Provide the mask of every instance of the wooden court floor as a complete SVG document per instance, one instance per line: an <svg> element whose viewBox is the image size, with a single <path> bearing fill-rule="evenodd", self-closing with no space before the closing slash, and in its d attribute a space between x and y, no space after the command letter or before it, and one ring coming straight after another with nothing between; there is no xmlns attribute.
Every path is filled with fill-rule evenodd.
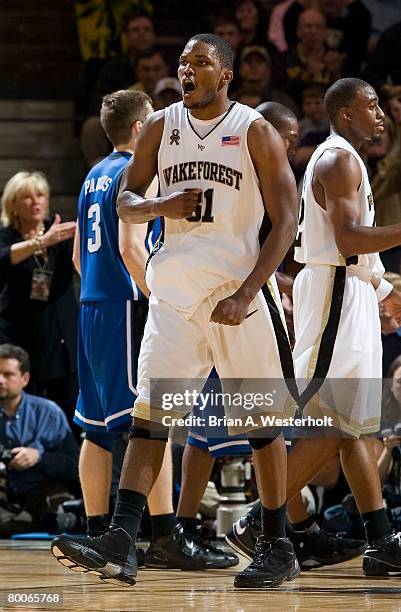
<svg viewBox="0 0 401 612"><path fill-rule="evenodd" d="M57 563L50 554L48 542L33 543L27 542L12 543L4 541L0 543L0 611L12 611L17 609L42 610L84 611L89 610L117 612L128 611L148 612L161 611L177 612L186 611L208 612L220 610L224 612L272 611L291 610L302 612L321 610L352 612L361 610L401 612L401 578L377 579L366 579L361 572L361 563L359 559L336 566L302 574L300 578L279 588L270 591L238 590L233 588L233 578L239 566L233 570L215 570L204 572L192 572L145 570L140 571L137 584L133 587L112 587L101 583L98 579L70 572ZM19 593L27 602L27 595L62 594L64 603L58 605L40 604L9 604L10 594ZM243 559L240 569L247 564Z"/></svg>

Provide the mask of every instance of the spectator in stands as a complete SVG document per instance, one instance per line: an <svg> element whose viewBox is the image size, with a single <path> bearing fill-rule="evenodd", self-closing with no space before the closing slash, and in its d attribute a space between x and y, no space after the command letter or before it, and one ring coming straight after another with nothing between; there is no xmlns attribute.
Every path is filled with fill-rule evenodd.
<svg viewBox="0 0 401 612"><path fill-rule="evenodd" d="M400 93L396 93L388 98L386 106L389 114L394 122L397 126L397 131L401 123L401 91Z"/></svg>
<svg viewBox="0 0 401 612"><path fill-rule="evenodd" d="M131 82L123 87L125 89L134 89L145 92L152 97L157 83L159 80L167 77L169 71L167 63L162 51L155 47L150 49L145 50L137 55L135 63L135 72L138 79L135 83ZM110 153L110 143L107 138L101 125L99 115L88 117L82 126L81 139L81 146L85 160L90 168L97 163L104 157Z"/></svg>
<svg viewBox="0 0 401 612"><path fill-rule="evenodd" d="M401 64L400 60L401 54L401 21L389 28L382 34L374 51L369 58L364 74L363 78L373 85L378 91L390 97L401 94Z"/></svg>
<svg viewBox="0 0 401 612"><path fill-rule="evenodd" d="M178 79L171 77L167 77L159 80L157 83L153 93L154 103L154 110L160 110L182 100L182 91Z"/></svg>
<svg viewBox="0 0 401 612"><path fill-rule="evenodd" d="M401 357L400 355L391 363L385 383L383 395L383 413L382 424L383 428L382 449L378 459L378 465L380 477L383 484L383 497L386 501L387 511L391 522L397 531L401 528L401 418Z"/></svg>
<svg viewBox="0 0 401 612"><path fill-rule="evenodd" d="M76 375L77 306L73 289L72 240L75 230L75 222L60 223L60 216L56 214L53 222L49 220L49 186L45 176L39 172L19 172L9 179L5 186L1 202L3 227L0 232L0 342L16 343L28 351L32 361L31 391L54 400L72 415L76 399L77 386Z"/></svg>
<svg viewBox="0 0 401 612"><path fill-rule="evenodd" d="M298 146L294 158L294 166L298 179L302 175L316 147L326 139L329 135L329 123L323 104L325 89L324 85L314 84L304 90L302 96L302 117L300 121L300 134Z"/></svg>
<svg viewBox="0 0 401 612"><path fill-rule="evenodd" d="M339 53L343 57L342 72L342 76L359 76L362 62L365 58L371 29L371 16L368 10L360 0L321 0L321 7L326 19L326 42L330 50Z"/></svg>
<svg viewBox="0 0 401 612"><path fill-rule="evenodd" d="M155 43L155 34L153 22L149 16L145 14L131 15L127 16L124 29L126 37L126 53L107 62L102 69L96 84L91 106L91 115L98 115L104 95L121 89L125 89L134 84L136 80L135 65L136 60L139 54L154 47Z"/></svg>
<svg viewBox="0 0 401 612"><path fill-rule="evenodd" d="M379 304L382 334L383 358L382 357L383 369L383 377L391 377L390 370L391 364L397 357L401 355L401 329L393 319L384 311L384 307ZM386 272L384 278L393 285L393 288L398 291L401 291L401 278L400 274L392 272ZM382 429L393 426L396 421L390 419L388 412L388 406L384 400L382 414ZM386 394L382 395L385 401Z"/></svg>
<svg viewBox="0 0 401 612"><path fill-rule="evenodd" d="M292 99L285 93L276 89L271 86L272 70L271 59L265 47L259 46L250 46L244 48L241 53L239 70L240 80L240 87L232 96L237 100L250 106L255 107L264 101L268 100L281 103L295 112L298 110Z"/></svg>
<svg viewBox="0 0 401 612"><path fill-rule="evenodd" d="M89 98L95 86L102 68L108 60L121 54L126 38L125 26L126 22L126 14L135 11L139 14L152 15L152 3L148 0L74 0L80 51L84 64L85 80L84 89L78 103L85 108L85 113L89 112L84 99Z"/></svg>
<svg viewBox="0 0 401 612"><path fill-rule="evenodd" d="M150 96L152 96L157 83L160 79L168 77L169 71L168 65L162 51L157 48L152 48L139 53L136 59L135 64L136 75L138 80L131 87L127 87L128 89L132 88L146 93Z"/></svg>
<svg viewBox="0 0 401 612"><path fill-rule="evenodd" d="M241 41L243 46L256 45L267 46L267 15L263 6L259 0L237 0L235 7L235 16L239 24L241 33Z"/></svg>
<svg viewBox="0 0 401 612"><path fill-rule="evenodd" d="M295 46L298 41L297 31L299 18L302 12L310 8L320 9L320 0L294 0L289 2L285 9L282 19L283 29L284 29L285 47L282 51L288 50L288 48ZM276 10L280 9L280 4L285 4L280 2Z"/></svg>
<svg viewBox="0 0 401 612"><path fill-rule="evenodd" d="M368 10L371 15L371 32L368 47L369 52L373 51L382 33L398 21L401 13L401 0L363 0L363 4Z"/></svg>
<svg viewBox="0 0 401 612"><path fill-rule="evenodd" d="M376 225L383 226L401 222L401 126L396 126L390 118L386 117L384 121L384 130L379 140L367 143L365 148L370 176L370 180L375 206ZM401 261L401 247L395 247L380 254L384 266L387 271L400 273Z"/></svg>
<svg viewBox="0 0 401 612"><path fill-rule="evenodd" d="M329 122L325 111L323 102L326 89L325 87L315 83L303 91L302 100L302 116L299 123L300 139L312 132L323 132L327 134L329 127Z"/></svg>
<svg viewBox="0 0 401 612"><path fill-rule="evenodd" d="M234 61L233 62L233 79L229 86L229 93L233 92L239 87L239 59L242 40L240 28L239 24L235 17L227 16L221 16L214 22L213 33L223 38L230 45L233 50Z"/></svg>
<svg viewBox="0 0 401 612"><path fill-rule="evenodd" d="M56 403L24 392L30 377L30 365L28 353L18 346L3 343L0 347L0 445L9 450L10 457L6 462L7 467L6 478L6 491L7 501L18 504L30 513L36 515L51 509L50 504L52 496L57 496L60 501L72 497L68 494L69 486L78 476L78 458L79 450L63 412Z"/></svg>
<svg viewBox="0 0 401 612"><path fill-rule="evenodd" d="M278 86L286 90L296 103L301 105L302 99L302 93L305 88L313 83L317 83L327 86L333 82L341 76L342 57L339 53L329 50L325 44L326 32L325 19L321 12L314 9L307 9L300 14L297 30L298 43L286 52L278 55L276 59L276 77L278 81Z"/></svg>

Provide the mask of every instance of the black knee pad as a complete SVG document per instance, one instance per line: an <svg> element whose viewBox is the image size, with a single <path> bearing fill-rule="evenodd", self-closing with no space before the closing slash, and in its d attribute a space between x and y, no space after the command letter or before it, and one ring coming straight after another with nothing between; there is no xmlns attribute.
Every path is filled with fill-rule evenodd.
<svg viewBox="0 0 401 612"><path fill-rule="evenodd" d="M269 445L281 435L282 429L280 426L275 428L257 429L258 437L251 437L253 432L249 432L247 435L248 441L253 450L260 450Z"/></svg>
<svg viewBox="0 0 401 612"><path fill-rule="evenodd" d="M155 439L168 441L169 428L167 428L160 423L157 423L134 418L133 424L129 431L129 439L143 439L148 440Z"/></svg>
<svg viewBox="0 0 401 612"><path fill-rule="evenodd" d="M108 433L101 433L90 431L85 431L85 439L98 446L111 453L113 444L113 436Z"/></svg>

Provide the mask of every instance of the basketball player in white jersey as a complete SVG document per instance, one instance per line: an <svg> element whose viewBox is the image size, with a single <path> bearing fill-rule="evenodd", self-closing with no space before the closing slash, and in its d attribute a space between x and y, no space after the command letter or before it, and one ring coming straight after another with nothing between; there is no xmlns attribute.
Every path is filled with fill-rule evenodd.
<svg viewBox="0 0 401 612"><path fill-rule="evenodd" d="M165 221L164 244L150 258L146 279L151 293L148 318L141 347L138 370L138 397L115 510L110 529L98 538L87 537L85 546L77 544L74 563L99 574L104 579L113 578L126 584L134 584L136 575L135 538L147 496L157 476L162 462L168 430L163 421L166 415L156 396L151 396L151 379L178 379L175 390L180 390L180 379L194 380L200 391L214 364L221 379L280 378L293 366L274 274L295 236L297 217L296 186L281 137L255 110L228 100L227 90L232 78L232 50L224 40L214 35L200 34L188 41L179 61L178 76L182 87L183 101L153 115L144 125L134 162L127 167L126 185L118 200L120 218L127 223L144 223L161 215ZM263 512L263 534L259 539L255 564L238 577L237 586L248 586L253 583L275 586L298 575L299 568L291 543L285 537L285 495L286 453L284 440L277 427L251 439ZM145 190L157 172L160 180L160 198L144 199ZM273 226L263 246L259 246L259 230L266 211ZM278 401L264 408L269 415L283 415L286 401ZM182 545L182 533L178 529L172 546ZM182 416L178 409L168 412L169 416ZM270 293L265 283L268 279L272 288Z"/></svg>
<svg viewBox="0 0 401 612"><path fill-rule="evenodd" d="M368 545L363 557L363 571L368 576L401 573L401 534L394 535L384 510L373 440L362 435L379 430L381 406L380 381L382 374L380 324L378 303L382 300L385 310L399 322L400 318L401 295L382 279L383 269L378 252L401 244L401 224L374 228L374 206L366 168L359 154L362 143L381 136L384 115L375 92L369 84L358 79L345 78L339 80L328 89L325 98L325 107L331 123L331 135L314 153L307 167L304 181L295 259L306 265L295 280L293 292L295 337L294 359L297 377L304 387L300 402L305 414L332 416L334 437L319 439L304 439L298 442L288 461L288 499L303 487L329 458L339 451L344 472L355 498L365 526Z"/></svg>

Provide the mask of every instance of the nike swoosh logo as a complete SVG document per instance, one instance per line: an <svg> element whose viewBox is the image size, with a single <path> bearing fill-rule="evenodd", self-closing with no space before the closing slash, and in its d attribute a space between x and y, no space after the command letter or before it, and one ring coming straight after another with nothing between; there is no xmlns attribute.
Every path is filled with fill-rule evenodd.
<svg viewBox="0 0 401 612"><path fill-rule="evenodd" d="M247 526L243 527L240 525L240 519L239 519L236 524L236 530L238 534L238 535L242 535L245 531ZM253 314L252 312L251 314Z"/></svg>
<svg viewBox="0 0 401 612"><path fill-rule="evenodd" d="M259 310L257 309L253 311L252 312L247 314L245 317L246 320L248 318L257 312Z"/></svg>

